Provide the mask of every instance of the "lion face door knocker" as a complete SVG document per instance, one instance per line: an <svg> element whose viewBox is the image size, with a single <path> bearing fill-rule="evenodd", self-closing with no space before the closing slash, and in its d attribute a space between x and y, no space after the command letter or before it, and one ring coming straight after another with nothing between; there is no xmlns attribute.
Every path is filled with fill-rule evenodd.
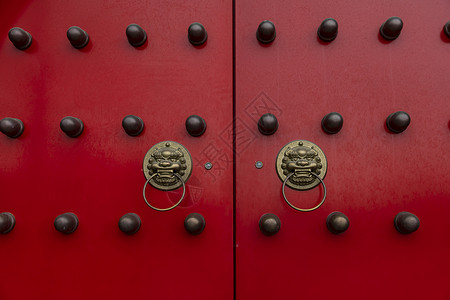
<svg viewBox="0 0 450 300"><path fill-rule="evenodd" d="M287 204L295 210L307 212L312 211L320 207L324 202L326 198L326 188L323 180L327 171L327 161L323 152L318 146L311 142L304 140L297 140L289 143L282 148L279 153L276 160L276 169L279 177L283 183L282 188L282 194ZM290 203L285 194L285 189L286 185L292 189L301 190L309 190L320 184L322 184L324 192L322 200L318 205L312 208L304 209L296 207Z"/></svg>
<svg viewBox="0 0 450 300"><path fill-rule="evenodd" d="M182 145L176 142L170 141L165 141L157 144L150 148L144 157L143 166L143 171L144 175L147 180L143 189L143 198L148 206L158 211L168 211L178 206L182 201L185 195L185 183L191 175L192 169L192 159L188 150ZM174 205L168 208L158 208L150 204L145 196L146 188L148 184L157 189L164 191L171 191L181 187L183 188L183 192L179 201Z"/></svg>

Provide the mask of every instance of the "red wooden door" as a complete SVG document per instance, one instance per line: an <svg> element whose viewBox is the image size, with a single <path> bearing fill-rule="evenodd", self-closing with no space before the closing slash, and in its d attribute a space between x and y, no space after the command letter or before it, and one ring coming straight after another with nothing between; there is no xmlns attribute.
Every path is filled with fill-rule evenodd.
<svg viewBox="0 0 450 300"><path fill-rule="evenodd" d="M1 3L0 76L0 119L11 117L23 120L25 130L18 139L0 135L0 212L11 212L17 223L11 232L1 236L2 278L0 282L0 299L231 299L233 294L232 175L232 88L232 3L228 1L75 1L45 1L18 1ZM144 155L156 143L167 140L182 143L191 154L193 163L192 175L186 183L186 197L177 209L162 213L150 209L141 197L145 181L142 171ZM79 225L74 233L65 235L55 230L53 223L56 216L70 211L78 217ZM173 205L181 195L181 189L161 193L149 186L147 195L154 205L163 207ZM17 50L8 39L8 31L13 27L19 27L32 34L32 45L26 50ZM78 117L84 124L84 130L78 138L69 138L60 128L60 120L67 116ZM126 235L118 229L118 220L127 213L136 213L143 223L135 235ZM191 45L186 34L192 22L202 22L208 34L208 41L200 47ZM79 49L72 47L65 33L70 26L79 26L88 33L90 41L86 47ZM128 41L124 30L132 23L139 24L147 33L147 41L142 47L133 47ZM206 219L206 228L197 236L190 235L183 226L186 215L197 212ZM128 136L122 127L122 119L128 115L136 115L145 122L145 130L137 136ZM206 121L207 129L201 137L191 137L186 130L185 121L191 115L199 115ZM207 171L204 166L209 161L214 166Z"/></svg>
<svg viewBox="0 0 450 300"><path fill-rule="evenodd" d="M233 120L233 2L139 2L80 1L71 3L48 1L18 1L0 4L2 14L0 48L1 119L9 117L21 119L25 128L20 138L0 137L0 212L11 212L17 223L11 232L1 236L3 269L0 292L1 299L119 299L127 297L167 299L232 299L251 299L264 298L287 299L361 299L446 299L450 296L447 253L450 247L447 223L450 193L447 171L449 166L448 69L449 40L441 29L448 19L446 2L420 3L385 2L375 3L321 1L312 3L253 1L235 2L235 107ZM278 154L285 144L297 140L312 141L325 152L328 168L324 181L328 192L324 205L311 212L294 211L283 199L282 184L275 168ZM142 200L144 154L160 141L176 141L185 146L193 160L192 174L186 183L186 197L178 207L168 212L155 212ZM295 206L312 207L318 204L325 191L319 186L305 192L286 188L286 196ZM401 234L394 228L394 216L403 211L414 213L420 221L420 229L410 234ZM381 24L392 16L399 16L405 24L398 38L388 43L378 32ZM164 193L148 187L147 195L153 205L165 207L175 204L181 196L181 189ZM11 27L23 27L34 39L28 50L17 50L6 37ZM80 221L75 233L65 235L55 230L53 223L57 215L73 212ZM385 124L386 117L399 110L409 114L412 123L402 132L394 135ZM338 236L327 229L326 217L336 210L347 215L351 226ZM337 39L323 43L317 36L317 28L325 18L335 18L339 25ZM86 48L74 49L65 36L68 28L75 25L84 29L91 37ZM59 121L68 115L82 119L85 128L79 137L71 138L61 131ZM149 40L141 47L130 46L124 29L133 22L145 28ZM125 213L139 214L142 224L137 234L125 235L116 224ZM207 43L193 47L187 39L187 27L194 22L202 23L208 33ZM282 228L272 236L263 235L257 224L266 212L278 215ZM262 20L272 20L277 31L273 43L258 43L254 33ZM205 230L196 236L188 234L182 224L189 213L200 213L206 220ZM327 134L321 127L321 119L330 112L340 112L345 122L337 134ZM138 136L128 136L120 124L126 115L140 116L146 127ZM189 136L184 123L191 114L203 117L208 127L200 137ZM266 112L276 116L279 126L273 135L261 135L256 123ZM233 193L235 202L235 225L233 229ZM235 175L233 179L233 134Z"/></svg>
<svg viewBox="0 0 450 300"><path fill-rule="evenodd" d="M450 240L448 236L450 207L449 154L449 96L450 44L442 29L449 19L449 1L343 1L263 1L236 1L236 299L449 299ZM325 203L313 212L299 212L288 206L282 196L282 184L275 169L276 157L282 147L293 140L306 140L314 143L324 151L329 168L324 180L328 193ZM297 191L286 187L286 197L297 207L314 207L321 199L324 190L319 186L308 191ZM394 216L403 211L413 213L420 221L420 229L410 234L400 234L394 227ZM399 16L404 24L400 36L390 43L379 34L380 26L391 16ZM390 133L385 124L386 117L399 110L409 114L411 121L406 130L398 134ZM327 216L336 210L348 216L350 227L340 235L331 234L326 225ZM281 227L277 235L263 236L258 227L259 218L267 212L279 216ZM325 18L334 18L338 23L338 36L333 42L322 42L317 35L318 27ZM321 127L321 119L330 112L339 112L344 120L342 129L337 134L326 134ZM272 43L264 44L257 41L254 33L262 20L271 20L275 26L276 36ZM274 135L262 135L257 128L258 119L267 112L275 115L280 125ZM255 167L256 161L264 163L261 169Z"/></svg>

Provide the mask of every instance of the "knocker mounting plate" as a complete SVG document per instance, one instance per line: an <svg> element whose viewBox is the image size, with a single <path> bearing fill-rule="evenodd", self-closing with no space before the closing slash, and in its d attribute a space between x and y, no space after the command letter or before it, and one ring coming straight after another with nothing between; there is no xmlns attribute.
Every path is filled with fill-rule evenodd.
<svg viewBox="0 0 450 300"><path fill-rule="evenodd" d="M315 187L321 182L317 177L323 180L325 177L327 170L327 162L324 152L315 144L305 140L296 140L285 145L280 151L276 160L276 167L277 173L281 181L284 182L287 176L291 175L285 184L289 187L298 190L307 190Z"/></svg>
<svg viewBox="0 0 450 300"><path fill-rule="evenodd" d="M190 176L192 171L192 159L188 150L182 145L176 142L170 141L165 141L156 144L148 150L144 158L143 165L143 172L150 185L160 190L167 191L174 190L184 185L182 181L186 182ZM178 178L175 174L176 173L181 178Z"/></svg>

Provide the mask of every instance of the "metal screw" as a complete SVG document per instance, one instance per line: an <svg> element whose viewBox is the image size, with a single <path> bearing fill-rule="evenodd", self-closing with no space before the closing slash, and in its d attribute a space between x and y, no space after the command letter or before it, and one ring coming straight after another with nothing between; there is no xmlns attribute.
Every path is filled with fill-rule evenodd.
<svg viewBox="0 0 450 300"><path fill-rule="evenodd" d="M257 169L261 169L263 167L263 163L261 161L257 161L255 164L255 166Z"/></svg>
<svg viewBox="0 0 450 300"><path fill-rule="evenodd" d="M205 164L205 169L210 170L212 167L213 166L212 163L208 162Z"/></svg>

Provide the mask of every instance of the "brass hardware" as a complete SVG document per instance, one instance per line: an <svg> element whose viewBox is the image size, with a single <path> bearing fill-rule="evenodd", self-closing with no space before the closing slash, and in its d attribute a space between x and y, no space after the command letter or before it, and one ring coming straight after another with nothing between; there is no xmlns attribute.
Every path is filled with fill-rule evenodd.
<svg viewBox="0 0 450 300"><path fill-rule="evenodd" d="M325 202L327 191L323 179L325 177L327 169L327 163L326 158L323 152L318 146L311 142L304 140L298 140L289 143L282 148L279 153L276 160L276 168L278 176L283 181L282 190L283 198L289 206L296 210L305 212L312 211L320 207ZM316 187L320 182L323 187L323 198L319 204L312 208L305 209L297 207L290 203L286 196L285 191L286 185L297 190L307 190Z"/></svg>
<svg viewBox="0 0 450 300"><path fill-rule="evenodd" d="M192 160L189 151L182 145L176 142L169 141L165 141L157 144L150 148L144 157L143 166L143 172L150 185L160 190L167 191L174 190L182 186L182 181L186 182L190 176L192 171ZM174 174L180 175L180 181L174 175Z"/></svg>
<svg viewBox="0 0 450 300"><path fill-rule="evenodd" d="M185 195L185 183L191 175L192 169L192 159L188 150L182 145L176 142L170 141L165 141L157 144L150 148L144 157L143 166L144 175L147 180L143 189L143 197L148 206L158 211L168 211L178 206L182 201ZM147 184L148 184L157 189L164 191L169 191L174 190L180 187L183 187L183 192L179 201L174 205L168 208L163 209L152 206L147 200L146 196L145 196Z"/></svg>
<svg viewBox="0 0 450 300"><path fill-rule="evenodd" d="M276 167L277 173L281 181L286 183L288 187L298 190L307 190L316 187L325 177L327 170L327 160L322 150L318 146L311 142L304 140L298 140L289 143L282 148L279 153L276 160ZM286 181L287 176L289 180Z"/></svg>
<svg viewBox="0 0 450 300"><path fill-rule="evenodd" d="M172 174L181 182L183 189L182 195L181 197L178 201L177 203L170 207L166 208L158 208L154 206L149 203L146 197L146 188L149 183L155 176L159 175L160 174L156 173L152 175L146 182L143 189L143 196L144 200L149 207L153 209L161 212L166 211L168 211L175 208L176 207L181 203L184 198L186 189L185 188L185 183L180 176L176 173Z"/></svg>
<svg viewBox="0 0 450 300"><path fill-rule="evenodd" d="M324 194L322 199L320 203L317 205L311 208L303 209L304 208L299 208L290 203L285 194L285 189L286 183L291 176L295 174L296 173L292 173L287 176L283 183L282 188L282 193L285 200L288 205L294 209L299 211L306 212L312 211L318 209L324 202L326 198L327 192L326 187L323 181L319 176L314 173L311 172L310 174L317 178L320 182L322 185L324 190Z"/></svg>

